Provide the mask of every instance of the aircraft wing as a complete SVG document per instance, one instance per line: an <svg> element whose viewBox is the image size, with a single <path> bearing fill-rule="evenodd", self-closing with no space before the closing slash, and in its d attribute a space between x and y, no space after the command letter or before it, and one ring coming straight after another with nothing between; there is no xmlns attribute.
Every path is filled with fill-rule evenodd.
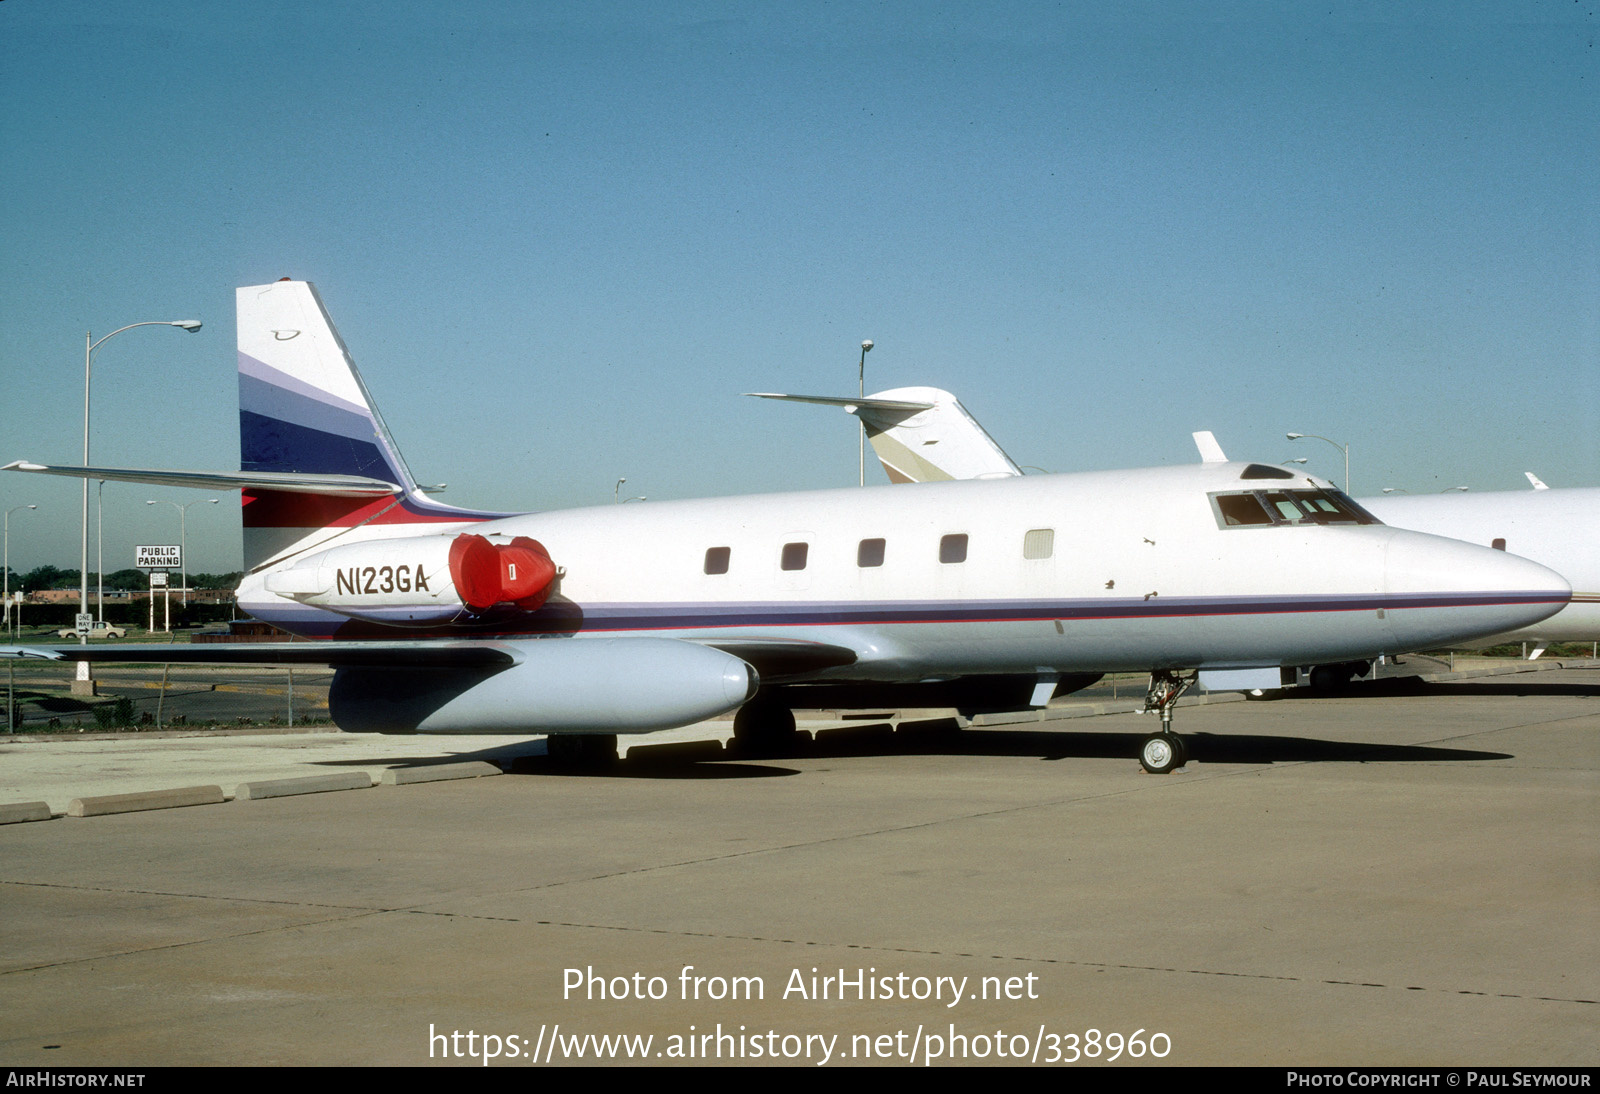
<svg viewBox="0 0 1600 1094"><path fill-rule="evenodd" d="M431 668L504 668L523 661L522 649L531 642L544 643L553 640L457 640L439 641L301 641L237 643L80 645L57 647L0 647L0 659L33 659L119 663L254 665L325 665L334 667ZM752 665L763 679L789 679L855 663L858 654L847 647L817 642L775 638L684 640L723 651Z"/></svg>
<svg viewBox="0 0 1600 1094"><path fill-rule="evenodd" d="M76 645L56 648L0 647L0 659L32 658L103 663L199 664L245 665L280 664L410 668L431 667L454 668L508 666L521 660L513 643L458 641L367 641L357 642L291 641L283 642L241 643Z"/></svg>
<svg viewBox="0 0 1600 1094"><path fill-rule="evenodd" d="M33 658L67 661L226 664L331 665L337 669L329 693L330 714L341 729L351 732L493 732L634 733L687 725L738 708L753 698L764 677L790 683L856 660L855 650L799 640L749 638L696 640L650 636L580 639L401 641L309 641L167 645L112 645L59 648L0 647L0 659Z"/></svg>

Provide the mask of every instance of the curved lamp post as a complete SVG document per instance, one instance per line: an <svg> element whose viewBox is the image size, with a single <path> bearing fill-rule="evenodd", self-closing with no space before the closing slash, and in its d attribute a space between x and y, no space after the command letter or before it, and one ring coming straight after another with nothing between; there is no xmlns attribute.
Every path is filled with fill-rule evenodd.
<svg viewBox="0 0 1600 1094"><path fill-rule="evenodd" d="M218 504L219 499L214 498L183 504L167 500L147 500L147 505L166 504L172 505L180 511L180 572L183 589L183 607L187 608L187 584L186 569L187 561L186 538L186 512L189 507L199 504Z"/></svg>
<svg viewBox="0 0 1600 1094"><path fill-rule="evenodd" d="M1342 451L1344 459L1345 477L1344 492L1350 494L1349 457L1349 444L1341 444L1329 438L1318 435L1291 432L1286 434L1288 440L1295 440L1305 438L1320 439Z"/></svg>
<svg viewBox="0 0 1600 1094"><path fill-rule="evenodd" d="M90 418L92 353L103 343L112 337L134 327L164 325L178 328L194 334L203 324L198 320L177 321L148 321L130 324L113 331L97 340L92 340L92 332L86 332L83 454L83 467L90 467ZM82 529L80 563L80 614L88 614L87 575L88 479L84 477L82 492ZM88 661L79 661L77 668L77 675L73 685L73 694L93 693L93 684ZM86 644L88 636L80 635L80 644Z"/></svg>
<svg viewBox="0 0 1600 1094"><path fill-rule="evenodd" d="M858 485L864 487L864 463L865 421L858 416ZM869 338L861 343L861 352L858 370L858 385L860 397L864 399L864 362L866 354L872 349L874 344Z"/></svg>

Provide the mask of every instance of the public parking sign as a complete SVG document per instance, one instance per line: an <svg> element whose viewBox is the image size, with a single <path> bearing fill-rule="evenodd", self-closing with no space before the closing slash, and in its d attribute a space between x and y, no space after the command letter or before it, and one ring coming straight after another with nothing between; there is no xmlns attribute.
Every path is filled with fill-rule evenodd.
<svg viewBox="0 0 1600 1094"><path fill-rule="evenodd" d="M136 568L143 570L182 570L182 551L179 545L141 545L136 547Z"/></svg>

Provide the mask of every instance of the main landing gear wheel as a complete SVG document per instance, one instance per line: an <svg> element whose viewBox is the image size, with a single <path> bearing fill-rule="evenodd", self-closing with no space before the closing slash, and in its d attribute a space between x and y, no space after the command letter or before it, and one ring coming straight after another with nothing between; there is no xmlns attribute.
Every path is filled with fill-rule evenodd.
<svg viewBox="0 0 1600 1094"><path fill-rule="evenodd" d="M617 737L613 734L554 734L547 738L547 755L555 763L568 768L596 769L608 766L617 761Z"/></svg>
<svg viewBox="0 0 1600 1094"><path fill-rule="evenodd" d="M1183 765L1186 760L1186 751L1180 737L1171 733L1159 733L1146 738L1141 747L1140 754L1140 762L1145 772L1153 774L1166 774Z"/></svg>
<svg viewBox="0 0 1600 1094"><path fill-rule="evenodd" d="M758 757L781 755L793 751L799 741L793 712L790 708L768 702L752 702L739 709L734 718L734 742L741 754Z"/></svg>

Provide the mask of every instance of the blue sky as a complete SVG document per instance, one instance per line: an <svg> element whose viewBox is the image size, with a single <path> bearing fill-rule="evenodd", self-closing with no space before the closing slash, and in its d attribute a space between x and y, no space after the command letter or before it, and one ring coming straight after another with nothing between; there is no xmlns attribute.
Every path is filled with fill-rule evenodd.
<svg viewBox="0 0 1600 1094"><path fill-rule="evenodd" d="M1323 442L1284 440L1291 429L1350 443L1354 490L1523 489L1525 469L1556 485L1600 485L1600 106L1596 3L578 3L116 3L10 0L0 4L0 357L6 378L0 461L80 459L83 337L145 319L203 319L198 335L155 327L122 333L95 354L94 462L166 467L237 467L233 289L291 276L316 282L414 472L455 504L517 510L609 503L617 476L652 500L853 484L854 422L841 412L739 399L741 391L851 392L860 339L872 337L868 389L925 383L954 390L1018 462L1063 471L1191 462L1191 430L1213 429L1231 456L1274 462L1305 455L1314 474L1342 476L1340 455ZM0 506L40 505L12 518L12 566L77 565L77 483L2 475ZM144 500L203 495L109 483L105 493L107 569L130 565L134 543L175 542L175 511ZM191 569L238 566L237 496L190 510Z"/></svg>

